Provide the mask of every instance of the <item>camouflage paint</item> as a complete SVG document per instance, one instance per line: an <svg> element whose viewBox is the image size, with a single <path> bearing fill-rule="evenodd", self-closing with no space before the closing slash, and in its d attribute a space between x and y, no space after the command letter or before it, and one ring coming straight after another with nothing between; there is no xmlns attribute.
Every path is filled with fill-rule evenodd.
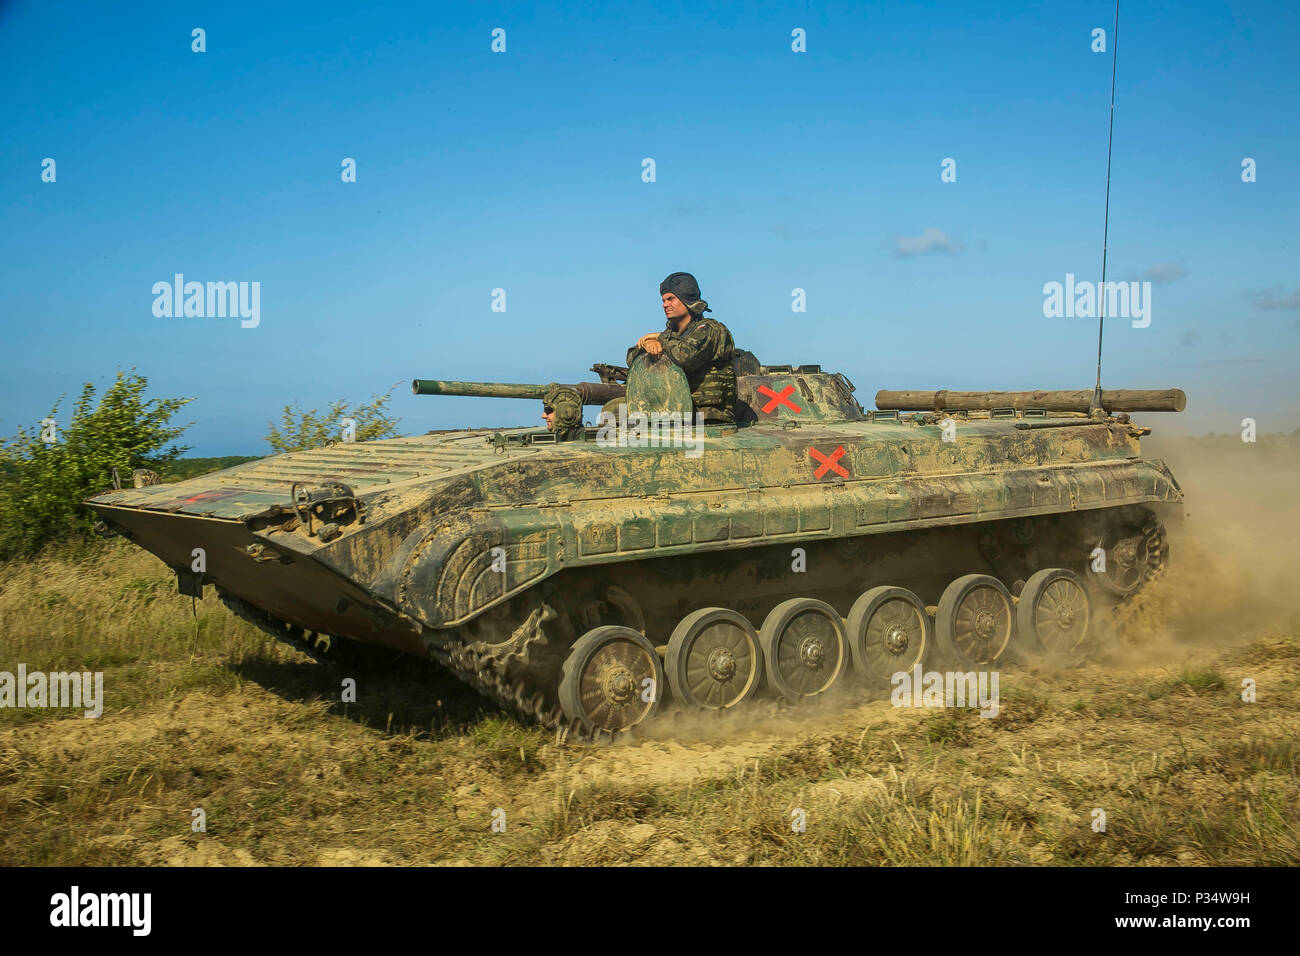
<svg viewBox="0 0 1300 956"><path fill-rule="evenodd" d="M1026 417L959 417L956 441L943 441L934 416L867 413L853 400L848 380L807 368L767 367L764 374L740 376L738 419L749 426L709 426L702 458L688 458L681 449L601 447L592 441L549 443L533 429L450 433L328 447L267 458L181 483L108 492L86 503L176 569L188 568L191 547L209 547L207 581L290 622L330 633L403 646L422 628L454 628L565 569L713 551L738 551L783 542L791 544L1013 518L1182 501L1182 492L1162 462L1140 458L1137 427L1117 420L1058 415L1046 420L1064 427L1025 429ZM325 503L310 517L290 497L297 484ZM334 518L338 535L327 543L307 532L308 517L314 529ZM491 570L493 547L506 551L505 574Z"/></svg>

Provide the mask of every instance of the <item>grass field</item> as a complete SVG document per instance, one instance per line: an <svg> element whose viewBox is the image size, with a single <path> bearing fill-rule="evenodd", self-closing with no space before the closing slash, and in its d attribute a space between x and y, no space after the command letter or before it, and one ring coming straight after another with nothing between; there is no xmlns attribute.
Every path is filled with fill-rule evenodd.
<svg viewBox="0 0 1300 956"><path fill-rule="evenodd" d="M1004 864L1295 865L1300 863L1300 795L1296 743L1300 731L1300 604L1293 592L1298 506L1288 501L1300 457L1293 442L1271 448L1184 442L1165 451L1189 495L1191 521L1174 544L1174 570L1140 607L1126 614L1115 642L1078 668L1013 668L1001 672L1002 713L989 721L972 711L893 708L887 700L850 699L795 712L767 708L721 725L669 717L638 742L595 748L565 743L499 715L456 681L416 661L381 655L348 676L317 665L233 617L212 596L193 607L162 563L120 541L0 566L0 670L104 671L107 702L99 720L56 710L0 710L0 863L29 865L236 864ZM342 676L356 677L360 703L338 703ZM206 833L190 829L196 807L206 814ZM1254 704L1241 700L1246 677L1258 687ZM495 810L504 811L504 833L491 829ZM1092 829L1097 809L1105 812L1105 832ZM800 810L807 829L792 831Z"/></svg>

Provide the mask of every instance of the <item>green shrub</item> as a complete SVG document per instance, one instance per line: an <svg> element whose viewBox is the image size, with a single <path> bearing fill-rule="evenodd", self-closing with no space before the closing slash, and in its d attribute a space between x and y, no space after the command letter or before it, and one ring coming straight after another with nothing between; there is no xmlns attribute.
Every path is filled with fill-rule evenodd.
<svg viewBox="0 0 1300 956"><path fill-rule="evenodd" d="M315 408L304 412L296 403L284 407L280 425L269 423L269 433L265 437L274 452L281 453L322 447L329 443L342 440L345 420L351 418L355 423L355 441L361 441L397 437L397 420L389 415L387 406L392 392L381 395L376 395L367 403L351 406L344 400L332 401L326 414L321 416Z"/></svg>
<svg viewBox="0 0 1300 956"><path fill-rule="evenodd" d="M111 486L111 469L115 467L125 482L136 467L162 471L188 448L170 445L189 425L173 426L170 419L192 399L144 399L147 379L133 370L129 373L118 372L115 381L96 402L94 384L85 384L66 428L59 427L52 442L44 441L43 428L20 428L15 438L0 441L0 558L32 553L53 540L86 535L96 518L79 503L85 498ZM47 417L58 422L59 399Z"/></svg>

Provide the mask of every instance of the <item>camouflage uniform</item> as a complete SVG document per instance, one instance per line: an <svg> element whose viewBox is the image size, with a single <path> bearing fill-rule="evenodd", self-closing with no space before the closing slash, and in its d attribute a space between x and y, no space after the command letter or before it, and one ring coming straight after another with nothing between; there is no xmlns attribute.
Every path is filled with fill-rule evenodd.
<svg viewBox="0 0 1300 956"><path fill-rule="evenodd" d="M726 327L716 320L693 314L691 320L682 332L674 330L671 323L666 331L657 334L666 356L684 370L691 391L695 410L705 415L705 421L712 423L734 423L737 397L737 381L733 363L734 347L732 336ZM641 349L634 345L628 352L627 360L629 365Z"/></svg>
<svg viewBox="0 0 1300 956"><path fill-rule="evenodd" d="M552 382L542 399L544 408L551 408L555 411L554 432L557 441L569 441L583 438L585 430L583 423L583 405L581 397L575 389Z"/></svg>

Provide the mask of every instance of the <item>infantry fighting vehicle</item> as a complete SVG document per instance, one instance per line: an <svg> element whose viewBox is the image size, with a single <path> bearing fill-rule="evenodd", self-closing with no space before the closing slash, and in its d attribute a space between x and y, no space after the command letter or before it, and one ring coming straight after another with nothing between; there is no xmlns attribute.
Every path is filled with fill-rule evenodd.
<svg viewBox="0 0 1300 956"><path fill-rule="evenodd" d="M874 410L863 410L847 377L812 366L766 366L741 358L737 424L665 431L685 384L665 373L659 388L644 365L594 367L603 380L571 386L588 406L606 406L610 414L578 440L561 442L541 427L458 431L326 447L270 457L183 482L113 490L88 500L107 528L130 538L177 570L181 593L200 595L205 582L236 612L276 636L327 660L362 641L433 659L500 703L545 725L616 733L653 717L663 701L702 711L730 711L761 693L797 701L816 698L838 685L887 687L892 674L943 660L962 670L993 667L1032 653L1068 658L1087 641L1102 604L1130 597L1160 571L1168 558L1165 524L1181 515L1182 491L1162 461L1143 458L1129 411L1180 411L1186 401L1181 391L1130 391L1084 392L879 392ZM415 393L541 398L548 386L416 380Z"/></svg>

